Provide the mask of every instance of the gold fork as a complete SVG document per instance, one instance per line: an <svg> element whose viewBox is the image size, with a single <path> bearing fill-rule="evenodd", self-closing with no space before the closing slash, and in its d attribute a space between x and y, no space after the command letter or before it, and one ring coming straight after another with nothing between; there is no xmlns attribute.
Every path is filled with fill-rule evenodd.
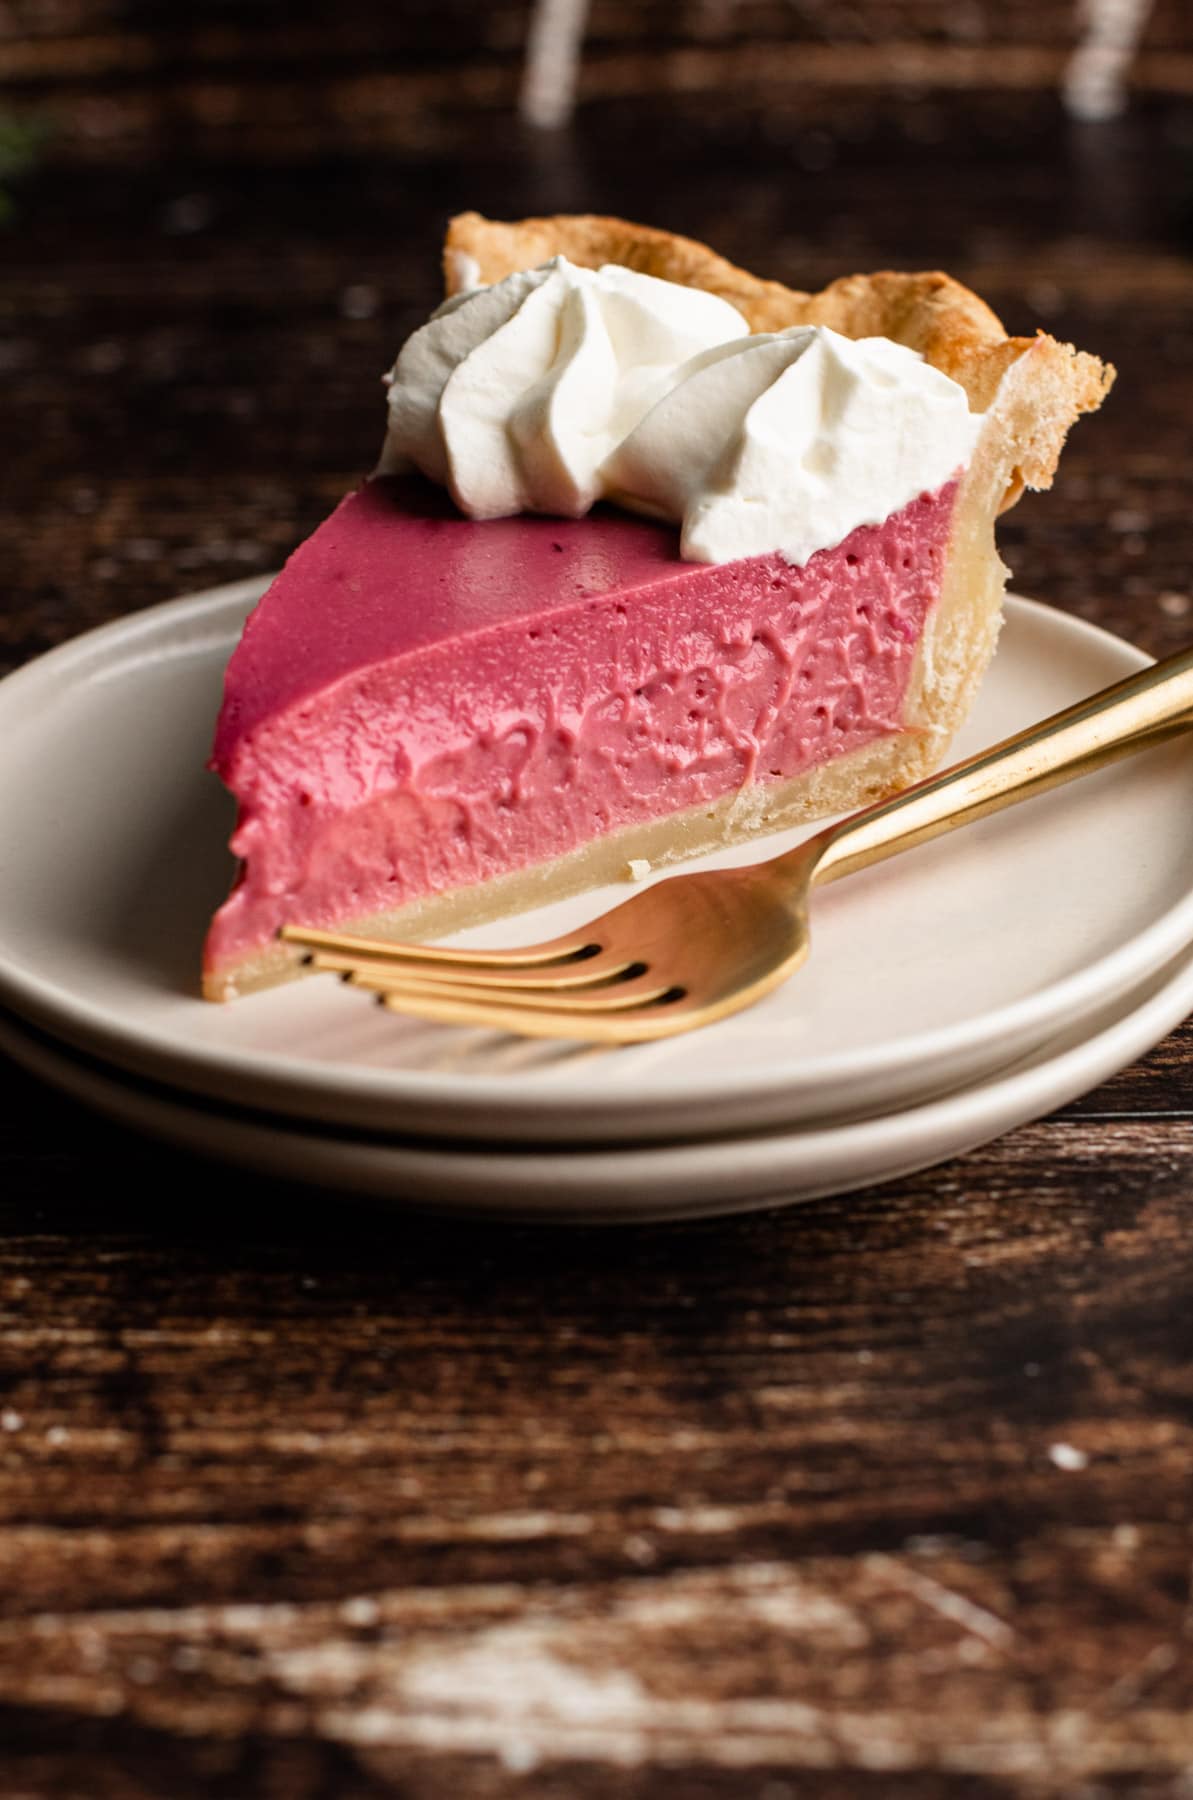
<svg viewBox="0 0 1193 1800"><path fill-rule="evenodd" d="M1135 674L916 786L828 826L789 852L753 866L684 874L662 880L590 923L549 942L503 952L398 944L295 926L283 927L281 937L305 949L312 968L336 972L398 1012L434 1021L497 1029L525 1035L624 1044L675 1035L735 1013L774 989L804 961L809 949L810 890L1083 774L1193 726L1193 648Z"/></svg>

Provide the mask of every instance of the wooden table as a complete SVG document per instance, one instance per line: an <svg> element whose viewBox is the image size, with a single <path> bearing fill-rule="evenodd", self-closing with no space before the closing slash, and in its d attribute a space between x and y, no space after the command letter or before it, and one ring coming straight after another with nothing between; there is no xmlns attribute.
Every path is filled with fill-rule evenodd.
<svg viewBox="0 0 1193 1800"><path fill-rule="evenodd" d="M1193 1038L1187 1028L1094 1094L959 1161L887 1187L722 1224L600 1232L443 1225L201 1165L102 1123L8 1066L0 1144L0 1792L13 1800L534 1796L538 1800L993 1796L1193 1794ZM463 203L502 213L591 204L654 217L806 286L850 267L944 265L979 288L1018 330L1040 323L1115 360L1120 383L1103 417L1077 429L1057 490L1010 515L1003 538L1017 586L1163 653L1192 634L1193 142L1186 117L1157 100L1104 127L1067 127L1047 95L894 107L838 133L779 114L600 101L562 141L478 126L398 160L216 160L181 126L151 164L72 153L23 188L0 265L6 403L3 655L9 664L151 601L273 566L371 460L379 438L378 373L435 293L435 239L446 211Z"/></svg>

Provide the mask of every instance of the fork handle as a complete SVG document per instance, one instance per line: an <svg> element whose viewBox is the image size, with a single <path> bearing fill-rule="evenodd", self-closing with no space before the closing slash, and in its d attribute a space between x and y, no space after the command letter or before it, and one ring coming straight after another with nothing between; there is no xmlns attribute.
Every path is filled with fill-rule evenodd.
<svg viewBox="0 0 1193 1800"><path fill-rule="evenodd" d="M1087 773L1193 726L1193 647L1147 667L977 755L825 829L789 856L806 868L808 852L820 846L812 874L813 883L831 881Z"/></svg>

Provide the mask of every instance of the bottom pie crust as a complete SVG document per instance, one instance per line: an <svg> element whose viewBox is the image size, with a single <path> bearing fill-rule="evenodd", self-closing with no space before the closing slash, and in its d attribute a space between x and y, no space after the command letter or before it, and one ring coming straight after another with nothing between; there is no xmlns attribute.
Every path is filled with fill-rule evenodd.
<svg viewBox="0 0 1193 1800"><path fill-rule="evenodd" d="M338 922L335 930L399 942L424 942L536 908L598 886L633 879L630 863L645 862L652 872L716 849L754 841L761 835L858 808L907 786L928 771L929 735L902 733L873 742L788 781L751 785L712 803L611 832L558 858L466 887L426 897L398 909ZM300 950L278 940L230 966L206 973L203 992L208 999L227 1000L305 973Z"/></svg>

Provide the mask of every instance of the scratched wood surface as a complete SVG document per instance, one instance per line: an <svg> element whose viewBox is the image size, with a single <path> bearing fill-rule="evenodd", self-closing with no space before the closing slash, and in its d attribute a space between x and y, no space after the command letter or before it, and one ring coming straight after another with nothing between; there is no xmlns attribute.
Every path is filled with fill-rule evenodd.
<svg viewBox="0 0 1193 1800"><path fill-rule="evenodd" d="M1081 1102L947 1166L890 1186L725 1224L601 1233L441 1225L202 1165L100 1122L7 1064L0 1124L0 1791L7 1800L375 1800L529 1796L532 1800L1185 1797L1193 1790L1193 1035L1188 1028ZM1115 359L1121 381L1103 417L1076 432L1056 491L1018 507L1003 536L1017 586L1164 652L1192 634L1193 127L1160 90L1105 127L1067 126L1049 92L855 94L839 130L830 109L676 93L649 108L596 84L570 135L536 142L509 123L509 42L483 116L429 128L336 118L308 11L261 123L239 139L225 95L267 80L258 38L276 12L255 9L176 9L64 1L0 9L0 47L28 65L14 85L62 121L0 239L0 346L5 404L0 655L9 667L82 629L174 594L273 566L371 460L379 433L377 374L434 294L434 241L448 210L601 205L697 232L739 259L809 286L852 266L944 264L983 290L1017 330L1041 323ZM1059 43L1058 7L1004 8L1023 36ZM1182 52L1182 9L1159 6L1153 53ZM631 27L631 8L596 10L608 59ZM184 25L220 78L177 62ZM303 83L316 98L308 137L286 111ZM430 9L409 11L439 67Z"/></svg>

